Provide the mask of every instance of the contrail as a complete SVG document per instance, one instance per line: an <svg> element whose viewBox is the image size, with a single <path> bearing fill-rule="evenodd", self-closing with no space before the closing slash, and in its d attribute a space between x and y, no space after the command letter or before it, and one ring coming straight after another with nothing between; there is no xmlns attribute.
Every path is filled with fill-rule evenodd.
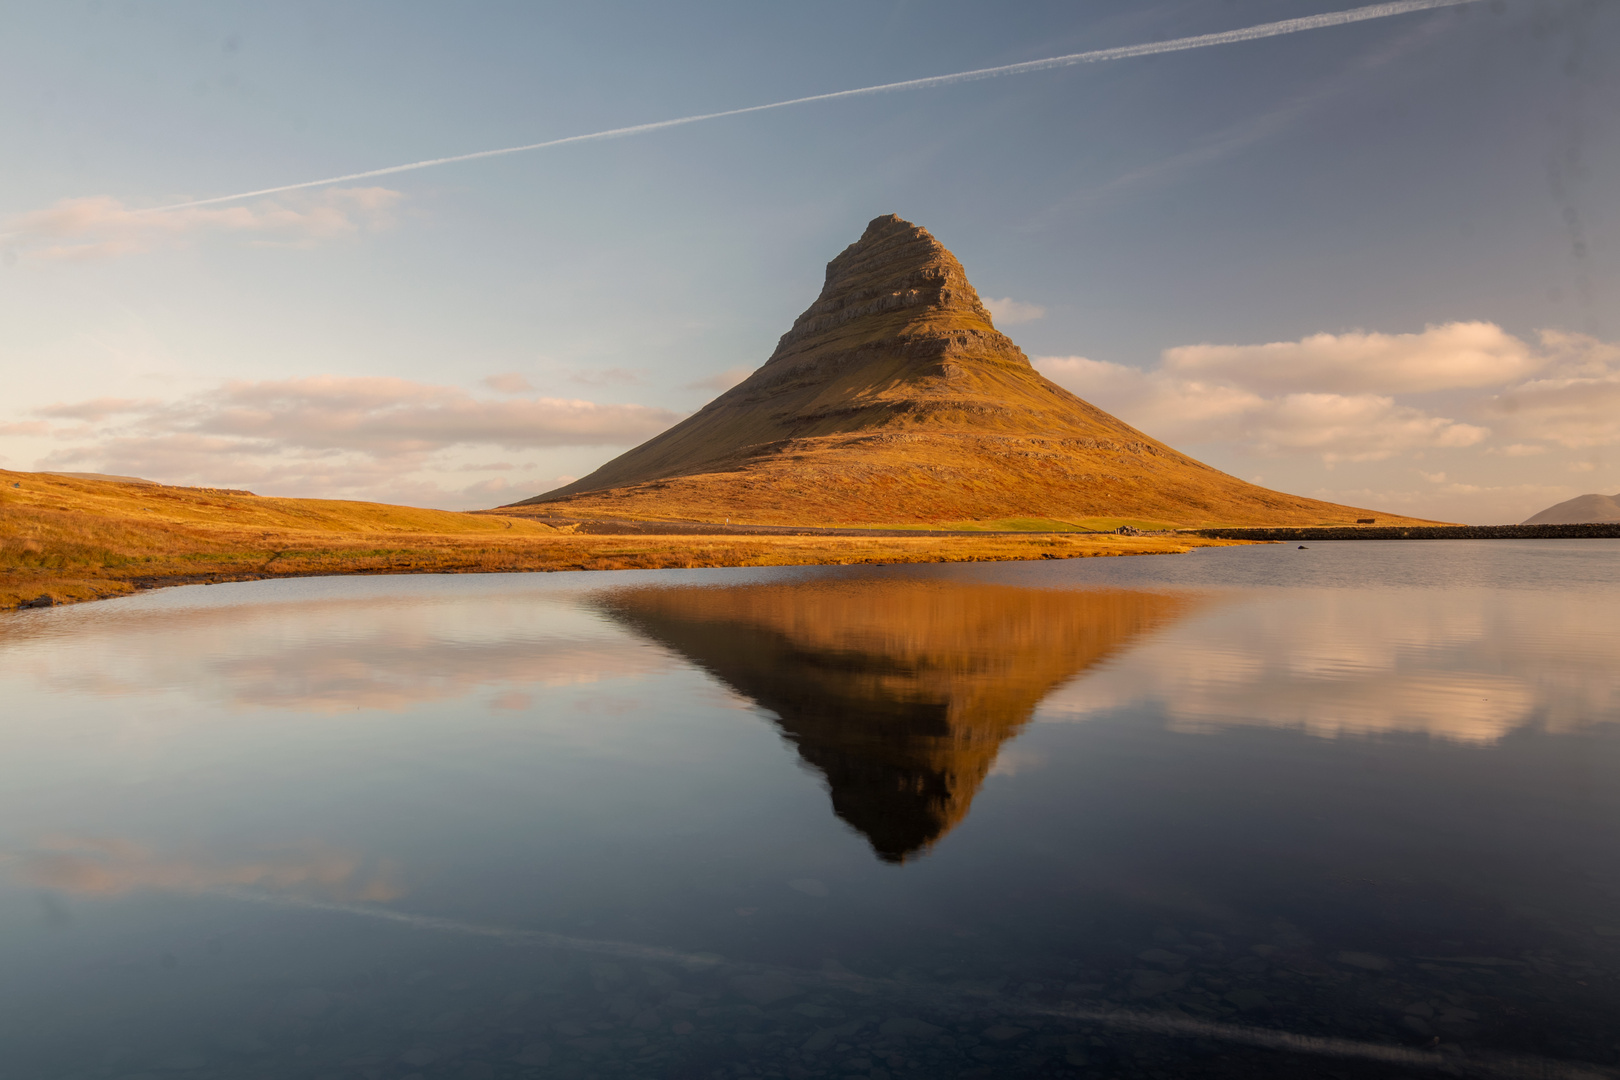
<svg viewBox="0 0 1620 1080"><path fill-rule="evenodd" d="M1473 1051L1463 1054L1200 1019L1181 1013L1142 1012L1105 1004L1093 1007L1069 1003L1053 1006L1011 997L988 987L979 988L867 977L837 967L819 971L752 962L623 941L594 939L411 913L373 905L324 901L235 889L211 890L214 895L269 906L337 913L389 922L427 931L497 941L509 946L579 952L631 961L674 964L694 971L706 969L744 976L765 976L809 990L837 990L901 1000L942 1011L1041 1016L1097 1025L1126 1033L1215 1040L1304 1055L1368 1061L1493 1080L1616 1080L1613 1070L1586 1063Z"/></svg>
<svg viewBox="0 0 1620 1080"><path fill-rule="evenodd" d="M1250 27L1150 43L1101 49L1044 59L807 96L775 102L646 123L521 145L425 160L320 179L149 208L142 212L154 213L208 205L389 175L403 172L572 144L625 137L706 121L814 103L884 93L924 89L1092 63L1237 43L1470 3L1480 0L1397 0L1385 3L1256 25Z"/></svg>

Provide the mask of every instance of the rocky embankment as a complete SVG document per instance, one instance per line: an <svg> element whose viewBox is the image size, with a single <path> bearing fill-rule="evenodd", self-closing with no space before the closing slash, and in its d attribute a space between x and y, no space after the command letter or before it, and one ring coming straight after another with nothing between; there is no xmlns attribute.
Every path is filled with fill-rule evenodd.
<svg viewBox="0 0 1620 1080"><path fill-rule="evenodd" d="M1612 538L1620 537L1620 522L1608 523L1476 526L1371 526L1268 528L1217 528L1186 531L1208 538L1262 541L1328 540L1457 539L1533 539Z"/></svg>

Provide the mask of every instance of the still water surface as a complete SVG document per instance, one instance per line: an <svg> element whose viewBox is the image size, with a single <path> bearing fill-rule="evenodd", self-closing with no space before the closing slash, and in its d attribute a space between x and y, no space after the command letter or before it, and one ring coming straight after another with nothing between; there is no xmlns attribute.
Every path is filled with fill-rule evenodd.
<svg viewBox="0 0 1620 1080"><path fill-rule="evenodd" d="M995 565L314 579L178 589L89 606L16 614L0 630L0 1078L318 1078L1166 1076L1608 1076L1620 1053L1620 542L1494 541L1293 545L1207 550L1190 555Z"/></svg>

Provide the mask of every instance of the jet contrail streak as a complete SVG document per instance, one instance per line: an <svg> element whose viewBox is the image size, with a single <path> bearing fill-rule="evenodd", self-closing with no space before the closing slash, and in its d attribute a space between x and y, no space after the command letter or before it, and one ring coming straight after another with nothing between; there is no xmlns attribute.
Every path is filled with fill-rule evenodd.
<svg viewBox="0 0 1620 1080"><path fill-rule="evenodd" d="M712 120L813 103L884 93L924 89L1078 65L1231 44L1476 2L1480 0L1395 0L1385 3L1257 25L1239 29L1156 42L1094 50L1069 55L801 97L781 101L634 125L516 146L424 160L343 175L150 208L142 212L170 211L384 176L397 173L572 144L625 137Z"/></svg>
<svg viewBox="0 0 1620 1080"><path fill-rule="evenodd" d="M1105 1004L1093 1008L1075 1004L1052 1006L1010 997L988 987L950 986L862 976L840 968L818 971L758 963L629 942L595 939L411 913L374 905L324 901L235 889L214 891L214 895L270 906L337 913L383 921L423 930L498 941L510 946L580 952L642 962L677 964L691 970L713 969L736 975L767 976L808 989L846 991L868 996L883 996L948 1011L987 1011L994 1015L1036 1015L1098 1025L1129 1033L1218 1040L1279 1051L1334 1058L1357 1059L1495 1080L1615 1080L1612 1070L1579 1062L1472 1052L1466 1055L1359 1040L1301 1034L1286 1030L1198 1019L1182 1013L1141 1012Z"/></svg>

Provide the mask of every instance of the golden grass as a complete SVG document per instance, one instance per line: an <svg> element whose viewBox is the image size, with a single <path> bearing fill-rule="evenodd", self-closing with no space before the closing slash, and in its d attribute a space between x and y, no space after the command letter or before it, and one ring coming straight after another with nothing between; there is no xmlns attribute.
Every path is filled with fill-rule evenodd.
<svg viewBox="0 0 1620 1080"><path fill-rule="evenodd" d="M1078 445L1083 439L917 430L891 445L880 432L795 439L789 451L775 451L712 471L658 478L607 489L587 491L499 508L496 513L543 518L550 515L647 521L745 521L761 525L862 527L999 528L995 523L1025 520L1059 523L1120 522L1155 528L1174 527L1351 525L1361 518L1376 517L1381 524L1442 524L1385 512L1329 503L1261 488L1203 465L1132 431L1131 438L1095 439L1096 447Z"/></svg>
<svg viewBox="0 0 1620 1080"><path fill-rule="evenodd" d="M126 483L0 470L0 608L11 608L45 595L60 603L123 595L138 589L180 584L342 574L445 573L1012 560L1178 552L1230 543L1191 537L1129 537L1072 533L971 537L923 535L888 538L815 536L586 536L527 519L483 512L466 514L360 502L271 498L215 490Z"/></svg>

